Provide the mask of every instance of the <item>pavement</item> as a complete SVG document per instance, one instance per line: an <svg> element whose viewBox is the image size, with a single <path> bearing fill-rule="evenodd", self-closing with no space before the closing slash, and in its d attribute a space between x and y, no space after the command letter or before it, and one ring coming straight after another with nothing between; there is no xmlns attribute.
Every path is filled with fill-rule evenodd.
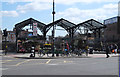
<svg viewBox="0 0 120 77"><path fill-rule="evenodd" d="M93 58L106 57L106 54L88 54L88 56L87 56L84 54L83 54L80 56L73 56L75 57L71 56L73 57L69 56L61 56L57 57L55 54L55 57L47 57L47 55L43 56L44 57L39 57L37 53L36 52L35 58ZM21 58L30 58L30 54L32 53L28 53L22 54L24 53L19 53L11 52L7 53L7 55L2 54L2 52L4 51L0 50L0 56L8 57ZM112 57L119 57L119 54L109 54L111 58ZM51 54L50 56L52 56Z"/></svg>

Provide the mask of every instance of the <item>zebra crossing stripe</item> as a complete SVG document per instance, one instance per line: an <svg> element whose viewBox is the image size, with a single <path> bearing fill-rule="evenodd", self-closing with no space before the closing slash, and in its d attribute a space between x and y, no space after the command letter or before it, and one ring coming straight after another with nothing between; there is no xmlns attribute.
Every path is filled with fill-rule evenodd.
<svg viewBox="0 0 120 77"><path fill-rule="evenodd" d="M8 68L0 68L0 70L6 70L10 68Z"/></svg>

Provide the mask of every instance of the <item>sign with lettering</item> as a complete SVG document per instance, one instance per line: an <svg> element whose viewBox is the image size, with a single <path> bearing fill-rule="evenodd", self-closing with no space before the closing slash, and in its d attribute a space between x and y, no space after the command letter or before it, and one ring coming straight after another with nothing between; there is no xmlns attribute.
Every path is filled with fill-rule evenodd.
<svg viewBox="0 0 120 77"><path fill-rule="evenodd" d="M37 36L37 23L33 23L33 36Z"/></svg>
<svg viewBox="0 0 120 77"><path fill-rule="evenodd" d="M114 17L106 20L104 20L104 25L111 24L118 22L118 17Z"/></svg>

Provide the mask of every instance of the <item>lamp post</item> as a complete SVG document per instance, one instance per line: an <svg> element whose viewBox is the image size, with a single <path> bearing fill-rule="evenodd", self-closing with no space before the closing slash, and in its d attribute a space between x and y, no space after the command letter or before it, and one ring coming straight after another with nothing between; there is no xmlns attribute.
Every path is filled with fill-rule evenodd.
<svg viewBox="0 0 120 77"><path fill-rule="evenodd" d="M53 44L52 51L52 57L54 57L54 36L55 32L54 23L55 15L55 11L54 6L55 8L55 4L54 0L53 1L53 13L52 11L53 17L53 24L52 37Z"/></svg>

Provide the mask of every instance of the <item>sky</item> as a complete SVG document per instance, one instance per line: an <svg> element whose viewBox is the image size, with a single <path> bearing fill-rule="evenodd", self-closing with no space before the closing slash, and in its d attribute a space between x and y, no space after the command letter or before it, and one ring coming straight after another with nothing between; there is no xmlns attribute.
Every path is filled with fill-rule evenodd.
<svg viewBox="0 0 120 77"><path fill-rule="evenodd" d="M67 20L76 24L78 24L85 21L90 19L94 19L103 23L103 20L114 17L118 16L118 4L119 0L55 0L55 12L56 12L55 16L55 20L57 20L63 18ZM1 21L0 26L2 30L6 28L8 29L6 30L12 30L14 27L14 25L24 20L31 18L33 18L43 23L48 24L52 22L52 0L1 0L0 7L0 17ZM62 30L60 31L56 30L55 35L56 36L63 36L67 34L68 33L64 30ZM51 30L50 30L47 35L51 35ZM39 30L38 32L41 34L41 33ZM56 27L59 28L61 27Z"/></svg>

